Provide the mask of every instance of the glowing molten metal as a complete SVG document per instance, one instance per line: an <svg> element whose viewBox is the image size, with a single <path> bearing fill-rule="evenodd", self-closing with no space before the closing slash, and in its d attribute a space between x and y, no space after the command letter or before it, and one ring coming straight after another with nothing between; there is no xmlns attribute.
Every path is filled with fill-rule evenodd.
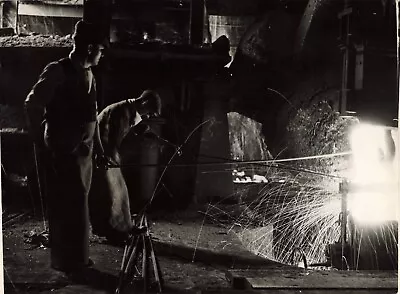
<svg viewBox="0 0 400 294"><path fill-rule="evenodd" d="M349 177L351 183L348 206L351 215L355 222L370 223L375 224L393 220L397 220L397 211L399 191L399 187L398 172L399 168L398 149L398 133L397 129L388 127L360 124L355 127L351 133L350 142L353 154L351 173Z"/></svg>

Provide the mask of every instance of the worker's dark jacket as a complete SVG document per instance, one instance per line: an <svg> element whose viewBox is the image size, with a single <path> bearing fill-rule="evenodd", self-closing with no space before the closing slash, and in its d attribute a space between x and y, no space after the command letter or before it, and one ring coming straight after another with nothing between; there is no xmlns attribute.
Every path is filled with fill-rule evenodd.
<svg viewBox="0 0 400 294"><path fill-rule="evenodd" d="M75 66L68 57L49 64L45 69L30 93L25 103L29 119L33 121L40 121L33 113L36 108L44 107L44 142L48 152L47 168L48 167L47 181L49 188L48 202L51 254L52 266L62 269L74 268L88 263L88 256L89 246L88 242L89 230L88 197L92 176L92 161L93 141L96 125L96 92L94 78L90 79L84 69Z"/></svg>
<svg viewBox="0 0 400 294"><path fill-rule="evenodd" d="M96 92L93 86L89 94L87 92L85 82L76 72L76 70L69 59L65 58L60 61L65 73L65 80L56 90L54 94L54 98L47 104L44 117L46 124L45 140L50 148L55 152L67 153L82 152L88 152L86 146L80 146L85 143L85 137L87 130L87 124L96 121L97 112L96 101Z"/></svg>

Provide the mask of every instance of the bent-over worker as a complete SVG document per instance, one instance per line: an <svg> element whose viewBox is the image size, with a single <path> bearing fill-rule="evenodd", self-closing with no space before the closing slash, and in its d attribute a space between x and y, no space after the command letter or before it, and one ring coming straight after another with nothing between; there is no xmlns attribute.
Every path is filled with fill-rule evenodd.
<svg viewBox="0 0 400 294"><path fill-rule="evenodd" d="M121 169L117 166L121 163L121 157L119 151L121 144L123 140L130 130L141 122L143 117L158 116L161 110L161 101L159 96L155 91L149 90L145 90L139 98L126 100L112 104L106 107L98 116L99 127L101 140L105 155L116 165L108 170L96 169L94 175L94 184L89 197L90 214L93 232L94 234L107 237L110 242L119 244L125 240L133 228L128 191Z"/></svg>

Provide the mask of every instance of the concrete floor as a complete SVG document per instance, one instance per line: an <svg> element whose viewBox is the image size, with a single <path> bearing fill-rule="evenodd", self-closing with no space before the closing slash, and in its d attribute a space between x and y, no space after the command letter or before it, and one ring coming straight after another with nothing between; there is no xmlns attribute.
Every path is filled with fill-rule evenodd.
<svg viewBox="0 0 400 294"><path fill-rule="evenodd" d="M315 275L314 271L306 271L283 266L272 261L260 258L245 250L233 230L205 220L203 214L199 214L196 209L183 215L159 215L151 216L153 241L164 279L164 292L169 293L292 293L359 293L397 293L397 272L381 273L369 275L363 273L356 275L350 272L333 273L325 271L312 283L302 277ZM95 265L85 273L85 281L72 280L63 274L49 268L49 249L44 247L31 249L32 245L26 243L26 233L43 231L45 223L41 219L30 217L25 217L3 227L4 271L5 293L114 293L123 253L123 248L112 246L95 236L90 236L90 253ZM374 279L374 287L358 287L354 282L367 278ZM285 283L284 274L292 276L291 283ZM323 287L327 280L338 287ZM258 286L254 287L254 278L258 278ZM129 290L122 293L134 293Z"/></svg>

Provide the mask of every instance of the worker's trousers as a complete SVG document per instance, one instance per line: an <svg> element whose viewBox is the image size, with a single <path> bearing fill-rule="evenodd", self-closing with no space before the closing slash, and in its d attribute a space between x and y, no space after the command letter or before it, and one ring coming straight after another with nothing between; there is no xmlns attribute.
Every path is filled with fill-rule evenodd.
<svg viewBox="0 0 400 294"><path fill-rule="evenodd" d="M49 193L48 197L49 219L49 232L51 251L51 267L66 271L77 269L89 264L89 219L88 196L91 184L93 166L92 162L93 138L94 129L91 125L85 138L81 143L83 145L71 153L61 153L53 152L48 163Z"/></svg>

